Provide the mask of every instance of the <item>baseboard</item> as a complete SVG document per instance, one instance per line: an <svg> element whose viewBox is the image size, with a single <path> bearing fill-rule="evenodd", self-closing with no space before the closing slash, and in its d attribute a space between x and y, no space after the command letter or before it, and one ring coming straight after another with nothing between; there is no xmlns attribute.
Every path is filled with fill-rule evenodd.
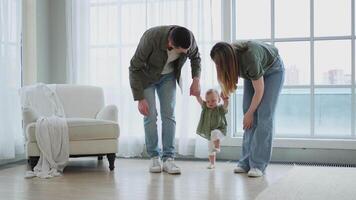
<svg viewBox="0 0 356 200"><path fill-rule="evenodd" d="M272 155L271 162L280 162L303 163L312 163L333 164L356 165L356 150L332 149L317 149L295 148L274 148ZM222 152L218 155L218 159L231 160L239 160L241 153L241 147L222 147Z"/></svg>
<svg viewBox="0 0 356 200"><path fill-rule="evenodd" d="M19 154L15 155L15 158L11 159L4 159L0 160L0 166L3 165L5 165L18 162L22 161L26 159L25 154Z"/></svg>
<svg viewBox="0 0 356 200"><path fill-rule="evenodd" d="M298 163L329 164L333 165L338 164L347 166L348 165L356 165L356 150L342 149L319 149L311 148L313 149L303 148L273 148L271 162L280 163L284 162L287 163ZM235 146L226 146L221 148L221 152L217 156L217 160L225 160L236 161L240 158L241 152L241 147ZM176 157L177 159L190 160L205 160L201 158L197 158L192 155L181 155L177 154ZM139 158L148 158L147 152L143 152Z"/></svg>

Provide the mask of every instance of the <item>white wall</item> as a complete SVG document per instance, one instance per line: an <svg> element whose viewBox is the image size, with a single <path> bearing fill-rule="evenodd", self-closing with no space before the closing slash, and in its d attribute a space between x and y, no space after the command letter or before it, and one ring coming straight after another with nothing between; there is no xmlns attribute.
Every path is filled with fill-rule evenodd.
<svg viewBox="0 0 356 200"><path fill-rule="evenodd" d="M23 18L24 26L23 24L24 46L23 54L24 56L23 69L24 84L31 84L35 82L54 83L65 83L66 77L66 38L65 15L65 0L25 0L23 8Z"/></svg>
<svg viewBox="0 0 356 200"><path fill-rule="evenodd" d="M50 51L51 51L49 43L49 0L37 0L36 7L36 16L37 24L36 22L37 28L36 26L37 39L36 37L37 44L36 42L37 48L37 81L40 82L49 83L50 71Z"/></svg>
<svg viewBox="0 0 356 200"><path fill-rule="evenodd" d="M66 40L66 24L65 11L65 0L50 0L49 9L50 13L49 14L49 25L50 29L49 33L50 55L50 67L49 76L50 78L49 83L65 83L66 79L66 47L67 49Z"/></svg>
<svg viewBox="0 0 356 200"><path fill-rule="evenodd" d="M23 84L26 85L35 83L37 80L37 41L36 24L37 20L36 15L36 0L27 0L23 2L23 11L22 15L23 17L22 21L23 27L22 25L23 45L23 62L22 60L23 68Z"/></svg>

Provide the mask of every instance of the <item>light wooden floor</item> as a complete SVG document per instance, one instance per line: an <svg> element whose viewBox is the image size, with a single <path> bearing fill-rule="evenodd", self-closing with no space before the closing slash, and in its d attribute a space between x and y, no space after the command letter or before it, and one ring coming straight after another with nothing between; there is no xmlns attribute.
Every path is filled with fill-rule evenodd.
<svg viewBox="0 0 356 200"><path fill-rule="evenodd" d="M264 188L273 183L286 174L293 167L286 165L278 165L272 164L268 167L266 176L262 178L249 178L245 175L234 174L232 171L235 163L225 162L219 162L215 170L206 170L207 162L197 161L176 161L182 170L182 175L169 175L164 173L154 174L148 172L149 160L131 159L117 159L115 165L117 166L113 172L108 171L107 162L105 158L102 162L98 162L95 158L72 158L62 177L58 177L50 179L24 179L24 175L27 168L26 164L19 164L0 169L0 199L3 200L57 200L61 199L76 200L82 199L85 200L107 200L112 199L143 200L147 199L158 200L168 200L172 199L181 200L205 200L254 199Z"/></svg>

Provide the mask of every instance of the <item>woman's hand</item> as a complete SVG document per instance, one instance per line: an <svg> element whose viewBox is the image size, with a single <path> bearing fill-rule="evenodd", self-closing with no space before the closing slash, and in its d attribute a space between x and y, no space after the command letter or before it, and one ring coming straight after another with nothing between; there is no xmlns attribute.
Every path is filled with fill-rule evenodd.
<svg viewBox="0 0 356 200"><path fill-rule="evenodd" d="M260 103L262 99L264 92L264 80L263 76L256 80L252 80L252 84L255 92L254 93L250 106L247 112L245 113L243 121L243 129L248 129L252 128L253 122L253 115Z"/></svg>
<svg viewBox="0 0 356 200"><path fill-rule="evenodd" d="M243 123L243 127L244 131L245 129L249 129L252 128L254 118L253 113L249 112L246 112L244 116Z"/></svg>
<svg viewBox="0 0 356 200"><path fill-rule="evenodd" d="M229 96L225 96L222 91L220 95L220 96L223 100L224 101L228 101L229 100Z"/></svg>
<svg viewBox="0 0 356 200"><path fill-rule="evenodd" d="M226 112L227 112L228 107L229 103L229 96L226 96L222 93L224 92L221 92L220 97L222 98L224 103L223 106Z"/></svg>

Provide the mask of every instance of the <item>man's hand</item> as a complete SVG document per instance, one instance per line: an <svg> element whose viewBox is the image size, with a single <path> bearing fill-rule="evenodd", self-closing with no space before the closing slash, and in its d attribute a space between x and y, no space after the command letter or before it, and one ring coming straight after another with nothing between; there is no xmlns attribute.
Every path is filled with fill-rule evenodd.
<svg viewBox="0 0 356 200"><path fill-rule="evenodd" d="M140 100L139 100L138 104L138 108L140 113L145 116L148 116L149 114L149 107L148 102L144 99Z"/></svg>
<svg viewBox="0 0 356 200"><path fill-rule="evenodd" d="M200 96L200 79L198 77L194 77L196 78L193 78L193 81L190 88L190 95L193 96Z"/></svg>

